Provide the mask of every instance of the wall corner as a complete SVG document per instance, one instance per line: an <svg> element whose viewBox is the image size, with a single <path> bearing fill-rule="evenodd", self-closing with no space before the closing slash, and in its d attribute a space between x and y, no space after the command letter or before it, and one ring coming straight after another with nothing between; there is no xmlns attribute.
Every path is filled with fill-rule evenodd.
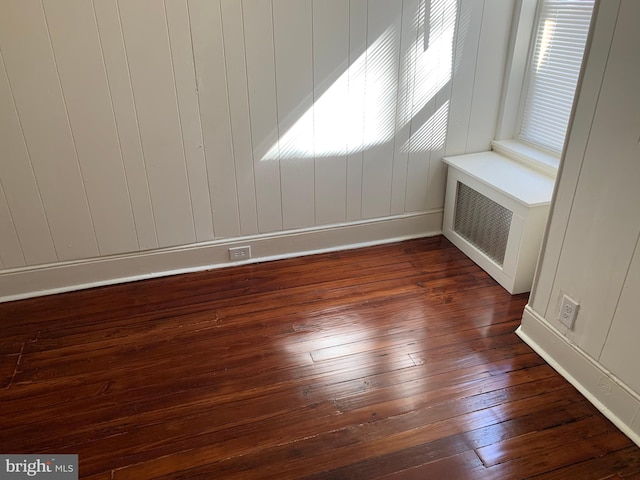
<svg viewBox="0 0 640 480"><path fill-rule="evenodd" d="M602 365L555 329L543 316L527 305L524 311L521 325L515 333L551 366L577 389L599 410L636 444L640 447L640 397Z"/></svg>

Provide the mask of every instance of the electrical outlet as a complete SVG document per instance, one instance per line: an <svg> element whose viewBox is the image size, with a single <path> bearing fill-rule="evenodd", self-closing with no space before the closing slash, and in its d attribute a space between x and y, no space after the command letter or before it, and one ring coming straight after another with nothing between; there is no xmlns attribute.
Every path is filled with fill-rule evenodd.
<svg viewBox="0 0 640 480"><path fill-rule="evenodd" d="M564 294L560 310L559 318L560 322L572 331L579 308L579 304L572 299Z"/></svg>
<svg viewBox="0 0 640 480"><path fill-rule="evenodd" d="M229 248L229 257L231 261L239 261L249 259L251 258L251 246L241 246Z"/></svg>

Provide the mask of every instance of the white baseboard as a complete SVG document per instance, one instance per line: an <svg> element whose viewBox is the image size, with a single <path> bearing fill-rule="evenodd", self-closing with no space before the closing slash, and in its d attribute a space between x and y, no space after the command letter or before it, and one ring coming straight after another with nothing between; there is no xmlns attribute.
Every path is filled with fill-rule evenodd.
<svg viewBox="0 0 640 480"><path fill-rule="evenodd" d="M637 419L640 414L640 396L630 389L614 375L580 349L557 331L540 315L527 305L524 312L521 326L517 329L516 333L557 371L582 393L585 397L635 443L640 446L640 424Z"/></svg>
<svg viewBox="0 0 640 480"><path fill-rule="evenodd" d="M8 301L176 274L199 271L247 263L253 263L324 252L349 249L436 235L441 233L443 210L435 210L328 226L308 228L226 239L183 246L51 264L0 271L0 302ZM229 261L229 247L251 245L252 258L242 262Z"/></svg>

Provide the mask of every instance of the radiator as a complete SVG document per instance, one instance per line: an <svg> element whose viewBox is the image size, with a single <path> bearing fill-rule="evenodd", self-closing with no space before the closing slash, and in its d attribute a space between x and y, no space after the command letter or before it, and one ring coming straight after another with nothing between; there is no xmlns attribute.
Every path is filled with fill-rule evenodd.
<svg viewBox="0 0 640 480"><path fill-rule="evenodd" d="M444 235L511 293L523 293L531 290L538 256L550 203L553 186L553 179L493 152L444 158L448 166L448 174L443 227Z"/></svg>

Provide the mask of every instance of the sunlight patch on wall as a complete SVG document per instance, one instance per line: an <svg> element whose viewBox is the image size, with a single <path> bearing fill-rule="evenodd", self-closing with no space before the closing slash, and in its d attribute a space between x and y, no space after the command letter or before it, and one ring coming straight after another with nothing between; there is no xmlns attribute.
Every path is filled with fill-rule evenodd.
<svg viewBox="0 0 640 480"><path fill-rule="evenodd" d="M319 99L299 119L264 156L262 160L275 160L279 158L309 158L345 155L390 140L393 136L393 122L388 118L388 110L394 105L395 99L389 99L385 92L391 90L396 79L389 75L388 63L393 61L392 57L397 34L391 27L373 43L349 68L352 72L345 71ZM354 136L356 138L348 138L347 132Z"/></svg>
<svg viewBox="0 0 640 480"><path fill-rule="evenodd" d="M421 31L417 43L417 48L414 85L413 110L414 114L430 101L451 78L453 59L453 37L455 28L456 2L449 0L443 1L432 1L429 22L430 27L427 33L430 37L428 49L423 51L422 48L424 44L423 36L425 32Z"/></svg>
<svg viewBox="0 0 640 480"><path fill-rule="evenodd" d="M399 129L407 127L416 114L429 103L451 78L453 57L453 39L457 9L455 0L426 0L420 2L420 7L416 14L416 38L400 56L401 66L397 66L400 32L391 26L378 38L349 67L280 138L263 156L262 161L343 156L362 151L391 141ZM448 109L448 102L437 110L435 115L418 128L403 148L407 151L415 151L419 148L439 148L443 145Z"/></svg>
<svg viewBox="0 0 640 480"><path fill-rule="evenodd" d="M412 153L431 150L439 150L443 148L445 143L449 105L449 101L447 100L416 132L412 134L408 141L401 147L401 152L408 152Z"/></svg>

